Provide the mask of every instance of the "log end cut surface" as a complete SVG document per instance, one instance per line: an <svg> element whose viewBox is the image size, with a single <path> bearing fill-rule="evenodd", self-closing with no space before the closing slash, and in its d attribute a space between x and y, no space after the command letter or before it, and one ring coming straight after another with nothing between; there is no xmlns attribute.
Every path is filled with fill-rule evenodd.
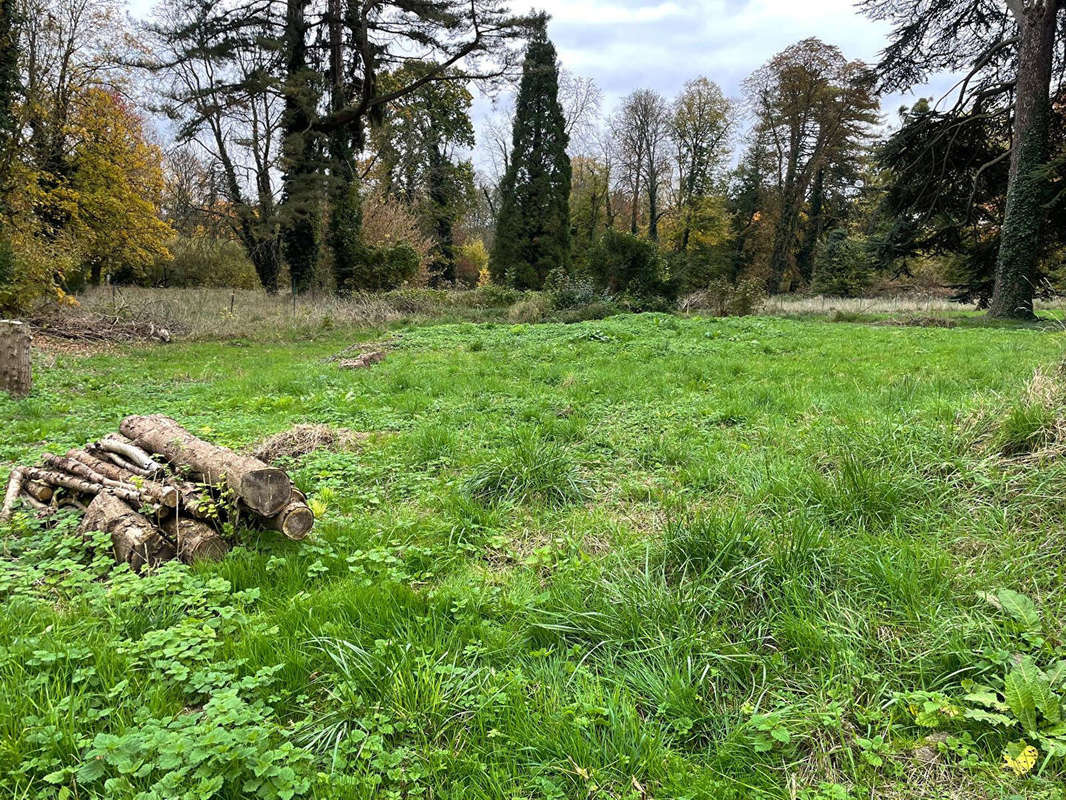
<svg viewBox="0 0 1066 800"><path fill-rule="evenodd" d="M289 503L292 492L292 483L287 474L282 470L270 467L246 471L242 476L238 493L250 508L265 517L271 517L281 512Z"/></svg>

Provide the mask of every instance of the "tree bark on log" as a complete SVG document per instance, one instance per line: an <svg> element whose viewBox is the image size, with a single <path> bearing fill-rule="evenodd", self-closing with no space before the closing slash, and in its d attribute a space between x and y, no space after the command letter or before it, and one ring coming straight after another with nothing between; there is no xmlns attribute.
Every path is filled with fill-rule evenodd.
<svg viewBox="0 0 1066 800"><path fill-rule="evenodd" d="M230 551L230 546L217 532L207 525L199 521L186 517L168 516L161 521L162 530L176 545L177 558L190 565L201 560L219 561Z"/></svg>
<svg viewBox="0 0 1066 800"><path fill-rule="evenodd" d="M7 320L0 320L0 391L6 391L16 398L28 395L32 389L31 340L29 326L21 321Z"/></svg>
<svg viewBox="0 0 1066 800"><path fill-rule="evenodd" d="M115 558L120 562L128 563L135 572L140 572L144 566L152 567L174 558L175 550L148 519L109 492L100 492L88 507L80 529L84 535L94 530L110 534Z"/></svg>
<svg viewBox="0 0 1066 800"><path fill-rule="evenodd" d="M0 505L0 523L5 523L10 521L14 510L14 506L18 499L25 478L25 474L23 470L19 468L15 468L10 473L2 505Z"/></svg>
<svg viewBox="0 0 1066 800"><path fill-rule="evenodd" d="M284 471L269 466L258 460L206 442L193 435L172 419L161 415L127 417L120 426L121 432L137 446L161 455L174 466L186 465L210 485L226 485L253 511L264 517L273 517L282 512L290 501L292 489L291 481Z"/></svg>

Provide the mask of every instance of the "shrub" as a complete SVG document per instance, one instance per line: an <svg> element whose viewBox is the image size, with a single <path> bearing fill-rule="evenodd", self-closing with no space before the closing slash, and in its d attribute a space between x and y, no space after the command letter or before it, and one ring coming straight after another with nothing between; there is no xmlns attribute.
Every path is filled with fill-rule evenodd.
<svg viewBox="0 0 1066 800"><path fill-rule="evenodd" d="M351 274L347 284L336 287L340 293L345 294L355 291L386 291L396 289L417 277L421 266L419 253L408 242L397 242L392 244L364 247L357 262L352 265Z"/></svg>
<svg viewBox="0 0 1066 800"><path fill-rule="evenodd" d="M378 195L366 199L362 204L361 238L364 244L372 248L394 248L398 245L406 243L416 255L418 280L405 279L423 286L428 282L428 266L432 259L435 246L433 240L422 233L416 217L405 205L394 197Z"/></svg>
<svg viewBox="0 0 1066 800"><path fill-rule="evenodd" d="M478 287L473 293L475 307L492 308L502 308L510 306L519 301L524 296L522 291L492 283Z"/></svg>
<svg viewBox="0 0 1066 800"><path fill-rule="evenodd" d="M558 316L560 321L567 324L602 319L627 311L611 301L600 301L562 311Z"/></svg>
<svg viewBox="0 0 1066 800"><path fill-rule="evenodd" d="M680 302L680 310L688 312L699 311L706 311L715 316L746 316L758 312L766 298L763 281L756 278L746 278L734 284L722 279L711 282L707 289L689 295Z"/></svg>
<svg viewBox="0 0 1066 800"><path fill-rule="evenodd" d="M608 301L609 297L606 292L598 288L592 279L586 276L574 275L559 270L550 274L546 282L546 288L554 308L560 310L577 308L583 306Z"/></svg>
<svg viewBox="0 0 1066 800"><path fill-rule="evenodd" d="M852 236L844 229L836 229L829 232L819 244L812 281L812 288L816 293L844 297L859 296L870 284L872 273L863 240Z"/></svg>
<svg viewBox="0 0 1066 800"><path fill-rule="evenodd" d="M636 297L660 296L670 298L676 296L676 290L668 283L665 262L656 243L620 231L607 230L589 255L589 271L599 286L614 294L627 294Z"/></svg>
<svg viewBox="0 0 1066 800"><path fill-rule="evenodd" d="M551 309L551 302L545 295L535 294L517 302L509 309L508 316L509 321L513 323L535 323L543 321Z"/></svg>
<svg viewBox="0 0 1066 800"><path fill-rule="evenodd" d="M64 293L61 289L66 276L77 274L78 254L70 238L63 236L52 243L28 230L10 229L10 239L0 236L0 314L15 316L30 309L36 302L45 298L63 299Z"/></svg>
<svg viewBox="0 0 1066 800"><path fill-rule="evenodd" d="M147 275L149 284L165 286L256 289L260 286L254 267L243 248L237 241L222 239L180 236L169 244L170 258L157 260ZM120 274L116 278L120 283L125 276Z"/></svg>
<svg viewBox="0 0 1066 800"><path fill-rule="evenodd" d="M459 246L456 250L455 265L457 283L472 288L478 286L481 280L482 273L488 269L489 255L483 241L479 238Z"/></svg>

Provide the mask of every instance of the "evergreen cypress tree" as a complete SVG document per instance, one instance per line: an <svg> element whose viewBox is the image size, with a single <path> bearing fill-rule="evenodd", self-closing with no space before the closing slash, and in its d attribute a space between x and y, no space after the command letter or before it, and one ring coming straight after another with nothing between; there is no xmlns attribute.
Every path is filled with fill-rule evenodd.
<svg viewBox="0 0 1066 800"><path fill-rule="evenodd" d="M528 46L516 105L511 162L501 185L502 202L497 223L495 244L490 269L494 281L522 288L540 289L549 272L557 269L568 270L570 262L569 198L571 187L571 165L566 150L568 142L563 111L558 99L559 74L556 51L546 35L546 19L541 19Z"/></svg>

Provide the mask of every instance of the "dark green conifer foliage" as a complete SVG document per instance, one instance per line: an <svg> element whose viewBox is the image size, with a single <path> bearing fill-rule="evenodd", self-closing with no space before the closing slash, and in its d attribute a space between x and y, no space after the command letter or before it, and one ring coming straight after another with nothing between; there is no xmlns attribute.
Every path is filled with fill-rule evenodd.
<svg viewBox="0 0 1066 800"><path fill-rule="evenodd" d="M287 66L286 70L283 151L282 243L284 255L289 267L293 292L302 293L310 290L319 252L319 231L323 199L321 189L322 148L319 135L312 129L314 106L320 90L307 60L305 8L307 0L288 0L285 36Z"/></svg>
<svg viewBox="0 0 1066 800"><path fill-rule="evenodd" d="M563 110L558 99L559 74L555 47L548 41L544 20L537 26L527 49L517 101L513 133L512 159L501 186L502 198L490 271L495 282L509 284L519 288L541 289L547 275L555 269L569 270L570 260L569 198L571 186L571 164L567 154L568 138Z"/></svg>

